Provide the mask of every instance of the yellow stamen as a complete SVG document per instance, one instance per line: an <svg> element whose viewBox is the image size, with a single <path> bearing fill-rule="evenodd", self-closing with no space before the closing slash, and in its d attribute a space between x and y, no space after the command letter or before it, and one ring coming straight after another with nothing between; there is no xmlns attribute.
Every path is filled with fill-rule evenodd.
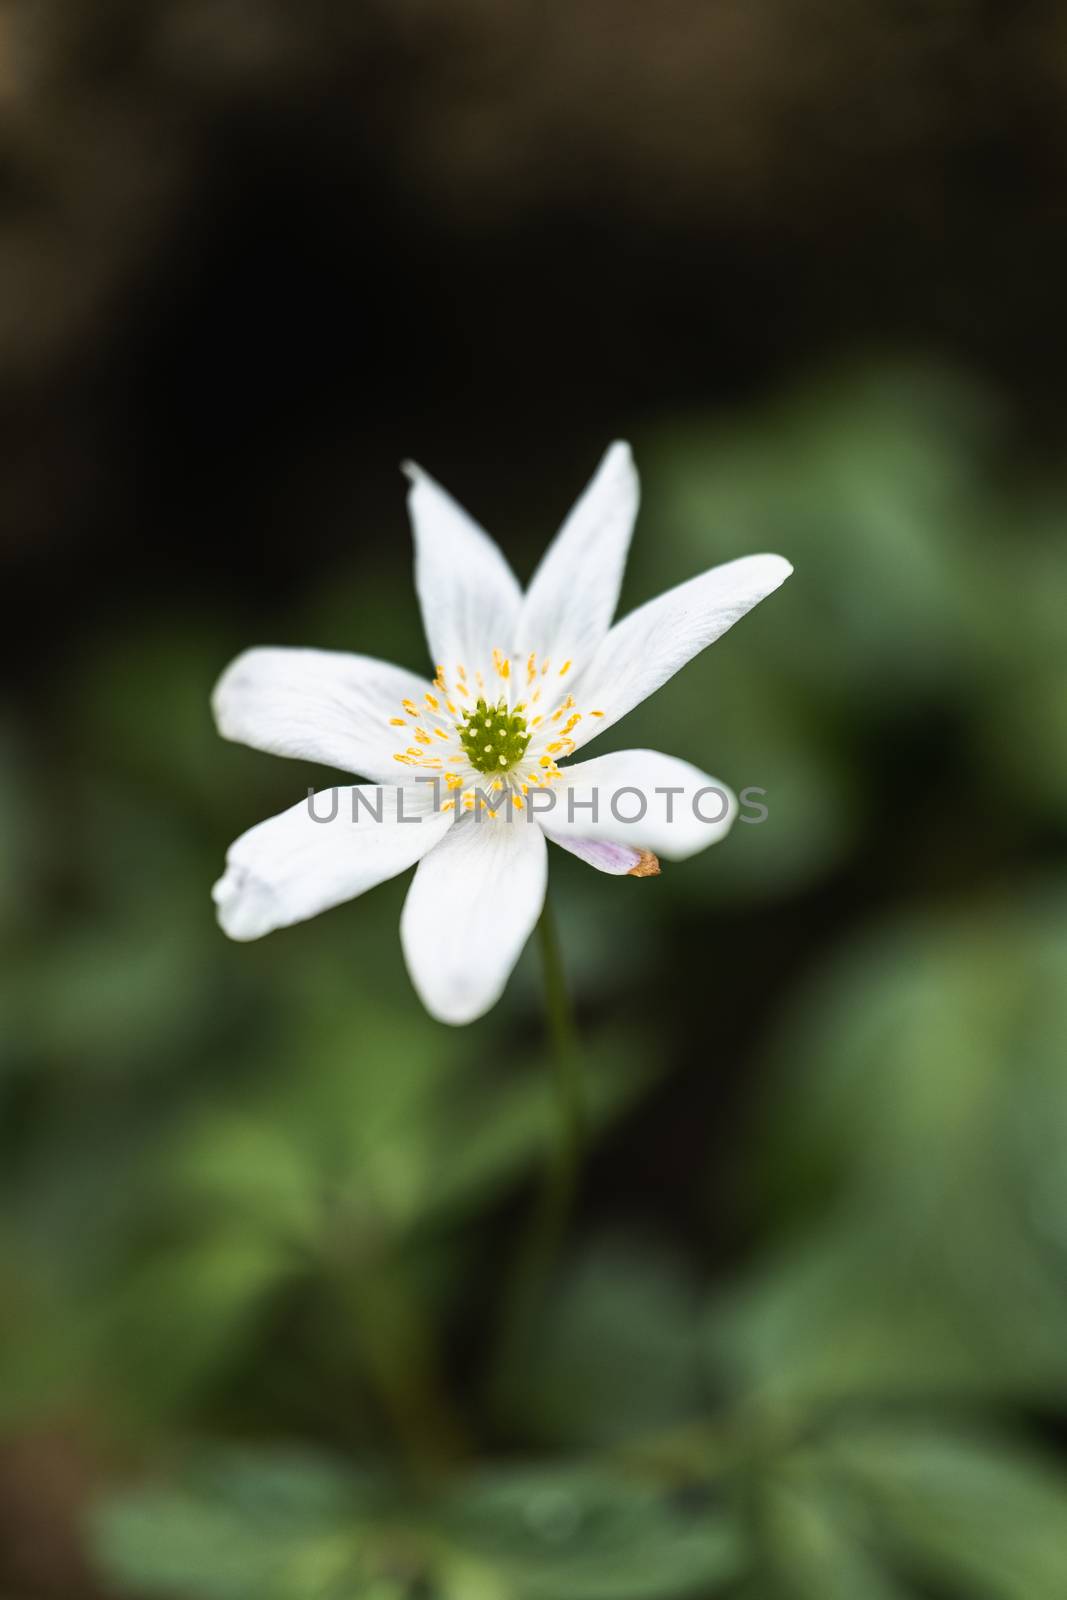
<svg viewBox="0 0 1067 1600"><path fill-rule="evenodd" d="M561 677L565 675L573 663L568 659L559 670L559 674Z"/></svg>

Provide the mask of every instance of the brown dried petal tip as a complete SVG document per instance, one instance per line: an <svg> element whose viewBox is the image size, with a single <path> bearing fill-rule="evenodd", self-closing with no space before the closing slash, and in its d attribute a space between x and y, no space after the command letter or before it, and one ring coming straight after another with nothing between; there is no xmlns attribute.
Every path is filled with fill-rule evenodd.
<svg viewBox="0 0 1067 1600"><path fill-rule="evenodd" d="M649 877L659 875L661 870L659 861L655 854L644 849L640 854L639 860L629 871L627 875L639 878Z"/></svg>

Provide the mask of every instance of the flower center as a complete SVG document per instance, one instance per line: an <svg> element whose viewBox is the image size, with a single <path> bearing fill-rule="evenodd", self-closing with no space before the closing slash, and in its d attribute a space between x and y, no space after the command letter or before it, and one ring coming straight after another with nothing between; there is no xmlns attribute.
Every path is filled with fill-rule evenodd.
<svg viewBox="0 0 1067 1600"><path fill-rule="evenodd" d="M455 724L464 751L471 764L477 771L487 774L503 774L521 762L531 738L525 716L517 710L510 710L503 696L492 706L481 696L472 711L467 712L465 722Z"/></svg>
<svg viewBox="0 0 1067 1600"><path fill-rule="evenodd" d="M445 665L438 665L432 686L419 703L406 698L388 724L413 742L394 753L394 760L409 769L440 778L450 792L439 808L444 812L470 811L483 806L486 794L497 796L499 809L488 807L484 813L492 818L502 814L507 799L520 812L531 789L548 786L565 778L556 761L573 753L578 745L572 733L582 719L573 694L564 693L559 680L566 678L573 664L569 658L556 670L548 660L531 653L526 662L524 698L512 704L506 687L513 676L513 661L498 648L492 651L492 671L475 670L470 677L461 662L447 678ZM505 688L492 700L494 675ZM590 718L604 718L604 709L589 709Z"/></svg>

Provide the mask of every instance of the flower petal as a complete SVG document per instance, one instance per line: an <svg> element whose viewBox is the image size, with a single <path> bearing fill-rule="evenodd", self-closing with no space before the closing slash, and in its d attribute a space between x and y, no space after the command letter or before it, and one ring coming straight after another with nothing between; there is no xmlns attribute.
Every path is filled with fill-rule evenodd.
<svg viewBox="0 0 1067 1600"><path fill-rule="evenodd" d="M256 648L239 655L222 674L211 700L222 737L279 755L290 756L387 781L396 779L392 753L403 744L389 724L390 717L402 716L401 700L422 698L427 682L400 667L359 655L310 649Z"/></svg>
<svg viewBox="0 0 1067 1600"><path fill-rule="evenodd" d="M608 448L592 480L569 514L535 572L522 605L515 639L516 653L523 658L533 651L560 666L569 660L588 662L607 634L616 607L639 501L639 484L629 445L618 441Z"/></svg>
<svg viewBox="0 0 1067 1600"><path fill-rule="evenodd" d="M558 840L606 840L650 851L669 860L683 860L721 839L729 831L737 812L737 802L730 789L687 762L652 750L634 749L605 755L565 768L565 782L552 786L553 810L537 812L547 831Z"/></svg>
<svg viewBox="0 0 1067 1600"><path fill-rule="evenodd" d="M246 941L311 917L398 874L426 854L453 823L449 814L434 809L433 785L415 787L369 786L342 787L315 795L313 811L306 799L244 833L228 850L226 872L212 890L221 927L232 939Z"/></svg>
<svg viewBox="0 0 1067 1600"><path fill-rule="evenodd" d="M441 1022L465 1024L484 1014L497 1001L540 913L544 899L547 877L547 851L542 831L519 814L508 811L495 820L464 816L420 865L407 896L401 920L401 938L411 980L428 1011Z"/></svg>
<svg viewBox="0 0 1067 1600"><path fill-rule="evenodd" d="M632 875L641 865L648 853L635 846L617 843L610 840L576 835L571 836L545 828L546 838L584 861L598 870L610 875Z"/></svg>
<svg viewBox="0 0 1067 1600"><path fill-rule="evenodd" d="M517 580L494 542L433 479L411 462L403 466L412 484L407 501L415 538L415 578L431 660L451 678L460 663L470 672L490 672L493 648L510 655L522 595Z"/></svg>
<svg viewBox="0 0 1067 1600"><path fill-rule="evenodd" d="M584 716L573 735L577 745L585 744L654 692L691 659L782 584L794 569L784 558L773 554L750 555L715 567L638 608L614 626L571 689L584 710L603 710L603 717Z"/></svg>

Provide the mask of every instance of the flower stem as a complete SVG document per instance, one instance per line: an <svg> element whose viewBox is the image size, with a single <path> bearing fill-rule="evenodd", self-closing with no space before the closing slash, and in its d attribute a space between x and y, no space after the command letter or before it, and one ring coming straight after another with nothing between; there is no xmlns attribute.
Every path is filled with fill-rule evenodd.
<svg viewBox="0 0 1067 1600"><path fill-rule="evenodd" d="M577 1035L555 925L547 899L538 924L538 940L541 954L549 1032L551 1038L552 1102L549 1120L550 1140L543 1182L526 1233L518 1251L516 1268L505 1310L500 1348L501 1366L496 1374L498 1387L506 1367L521 1357L565 1231L575 1196L586 1139L586 1118Z"/></svg>
<svg viewBox="0 0 1067 1600"><path fill-rule="evenodd" d="M430 1322L404 1268L373 1230L361 1232L349 1223L326 1240L327 1260L340 1306L358 1337L362 1370L392 1430L398 1449L414 1479L421 1484L434 1484L467 1452L462 1424L442 1383Z"/></svg>

